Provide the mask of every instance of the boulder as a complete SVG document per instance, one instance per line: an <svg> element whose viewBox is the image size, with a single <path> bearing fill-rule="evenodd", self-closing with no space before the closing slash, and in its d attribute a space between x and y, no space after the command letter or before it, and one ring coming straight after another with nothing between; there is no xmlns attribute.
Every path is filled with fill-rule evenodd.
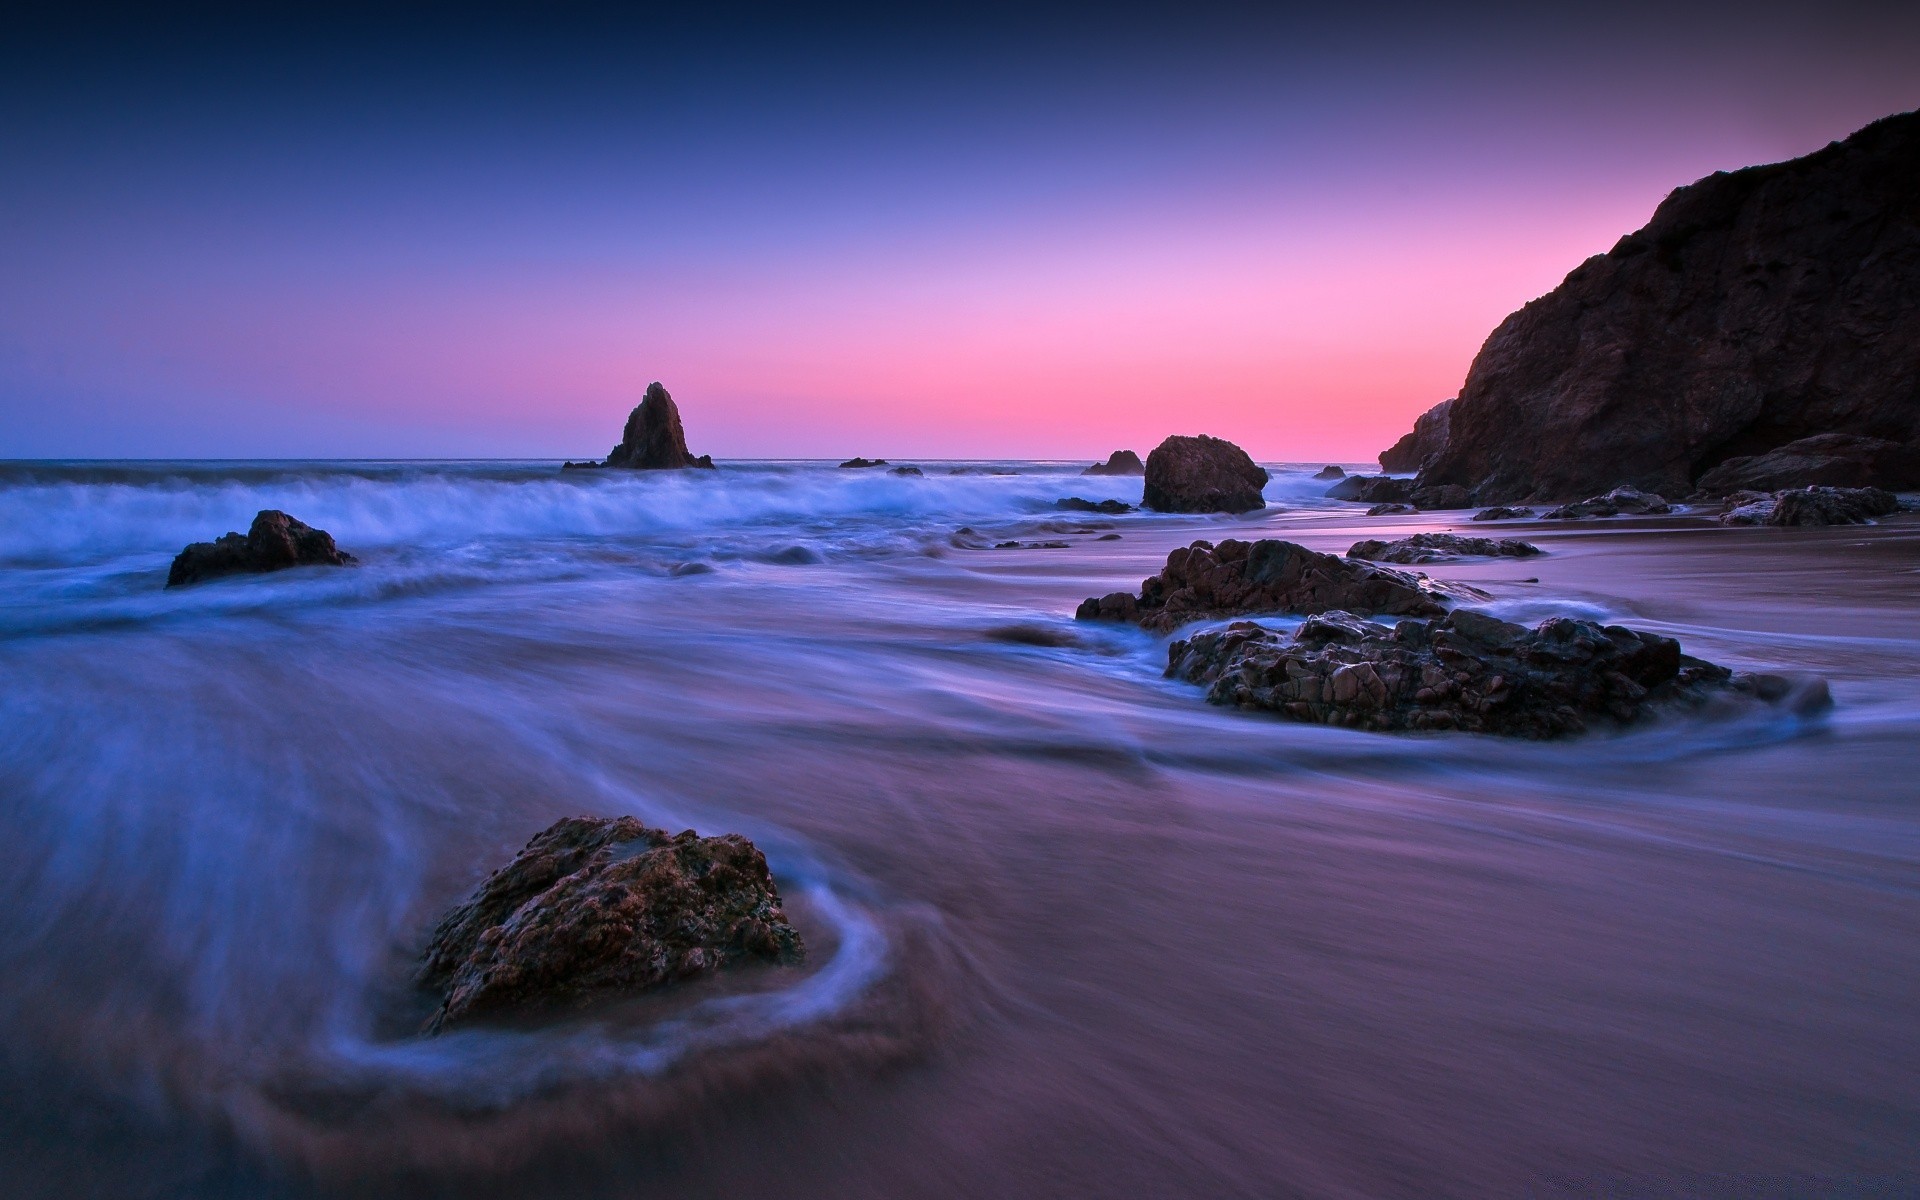
<svg viewBox="0 0 1920 1200"><path fill-rule="evenodd" d="M1400 621L1392 628L1342 612L1311 617L1291 636L1246 621L1171 643L1167 675L1208 687L1208 702L1273 712L1290 720L1376 731L1455 730L1536 740L1584 733L1591 725L1626 726L1664 710L1694 708L1727 693L1815 712L1831 703L1824 683L1761 675L1745 676L1683 654L1677 641L1660 635L1566 618L1551 618L1530 630L1476 610L1462 609L1433 619Z"/></svg>
<svg viewBox="0 0 1920 1200"><path fill-rule="evenodd" d="M1688 495L1721 464L1780 451L1817 435L1842 434L1912 447L1920 440L1920 228L1920 112L1878 120L1844 140L1800 159L1709 176L1668 196L1645 227L1573 270L1559 287L1510 316L1487 338L1450 413L1447 445L1420 473L1422 483L1468 486L1481 504L1591 496L1618 482L1671 495ZM1920 485L1920 475L1805 479L1808 483L1875 483L1897 489ZM1750 465L1730 469L1717 486L1735 488ZM1900 472L1917 465L1902 454Z"/></svg>
<svg viewBox="0 0 1920 1200"><path fill-rule="evenodd" d="M642 401L631 413L624 428L622 441L612 449L605 463L607 467L634 469L657 469L714 468L710 456L692 456L687 449L680 414L669 393L657 380L648 386Z"/></svg>
<svg viewBox="0 0 1920 1200"><path fill-rule="evenodd" d="M1581 519L1622 515L1657 515L1672 512L1671 506L1660 496L1644 492L1629 486L1621 486L1603 495L1591 497L1586 500L1560 506L1541 514L1543 520Z"/></svg>
<svg viewBox="0 0 1920 1200"><path fill-rule="evenodd" d="M1081 472L1086 475L1118 475L1133 476L1144 475L1146 467L1135 451L1127 450L1115 450L1104 464L1093 464Z"/></svg>
<svg viewBox="0 0 1920 1200"><path fill-rule="evenodd" d="M1406 503L1411 500L1414 489L1413 481L1385 476L1348 475L1325 493L1328 498L1372 504L1393 503Z"/></svg>
<svg viewBox="0 0 1920 1200"><path fill-rule="evenodd" d="M1225 440L1201 435L1167 437L1149 456L1145 465L1144 506L1161 512L1192 513L1224 512L1237 513L1265 508L1262 491L1270 476L1239 447Z"/></svg>
<svg viewBox="0 0 1920 1200"><path fill-rule="evenodd" d="M879 467L888 465L887 460L883 459L868 459L856 456L837 465L842 469L865 469Z"/></svg>
<svg viewBox="0 0 1920 1200"><path fill-rule="evenodd" d="M1700 477L1697 487L1703 492L1718 496L1740 490L1777 491L1815 486L1903 488L1920 483L1920 447L1886 440L1834 433L1803 438L1764 454L1728 459Z"/></svg>
<svg viewBox="0 0 1920 1200"><path fill-rule="evenodd" d="M305 565L345 566L354 563L356 558L338 549L328 532L310 527L280 510L259 510L246 535L231 531L213 542L192 543L183 549L172 561L166 587L183 586L226 575L268 572Z"/></svg>
<svg viewBox="0 0 1920 1200"><path fill-rule="evenodd" d="M1375 504L1367 510L1366 515L1370 516L1391 515L1409 513L1416 511L1413 505L1395 502Z"/></svg>
<svg viewBox="0 0 1920 1200"><path fill-rule="evenodd" d="M1288 541L1265 539L1251 543L1228 538L1217 545L1202 540L1170 553L1162 572L1143 581L1140 594L1116 593L1084 601L1075 613L1078 619L1134 622L1151 631L1164 632L1189 622L1256 613L1318 613L1336 609L1393 615L1434 615L1445 609L1423 580L1389 568L1320 553Z"/></svg>
<svg viewBox="0 0 1920 1200"><path fill-rule="evenodd" d="M442 1003L427 1026L430 1033L475 1017L559 1005L614 993L636 991L752 960L790 964L804 957L803 941L789 923L762 853L739 835L700 837L690 830L673 836L628 817L609 819L573 817L560 820L534 837L508 865L490 875L470 899L447 914L432 935L419 976L421 984L442 994Z"/></svg>
<svg viewBox="0 0 1920 1200"><path fill-rule="evenodd" d="M1450 399L1435 405L1416 419L1413 429L1390 448L1380 453L1379 462L1383 471L1405 473L1418 471L1444 449L1449 438L1450 414L1454 401Z"/></svg>
<svg viewBox="0 0 1920 1200"><path fill-rule="evenodd" d="M1066 511L1094 512L1112 515L1120 515L1137 511L1136 507L1118 500L1108 499L1095 502L1079 497L1069 497L1056 501L1056 508Z"/></svg>
<svg viewBox="0 0 1920 1200"><path fill-rule="evenodd" d="M1534 509L1522 507L1495 506L1476 512L1471 519L1475 521L1491 521L1530 518L1534 516Z"/></svg>
<svg viewBox="0 0 1920 1200"><path fill-rule="evenodd" d="M1877 488L1808 487L1774 492L1737 492L1727 498L1726 507L1718 518L1722 524L1746 525L1801 526L1853 525L1870 523L1873 518L1889 515L1900 510L1900 501L1893 493Z"/></svg>
<svg viewBox="0 0 1920 1200"><path fill-rule="evenodd" d="M1337 480L1345 477L1346 473L1342 467L1330 464L1323 467L1311 477L1317 480Z"/></svg>
<svg viewBox="0 0 1920 1200"><path fill-rule="evenodd" d="M1416 488L1411 494L1411 502L1416 508L1429 511L1463 509L1471 506L1471 499L1466 489L1456 485L1438 485Z"/></svg>
<svg viewBox="0 0 1920 1200"><path fill-rule="evenodd" d="M1543 553L1538 547L1518 539L1495 539L1443 533L1421 533L1391 541L1368 539L1356 543L1347 551L1350 558L1404 565L1444 562L1466 557L1532 557Z"/></svg>

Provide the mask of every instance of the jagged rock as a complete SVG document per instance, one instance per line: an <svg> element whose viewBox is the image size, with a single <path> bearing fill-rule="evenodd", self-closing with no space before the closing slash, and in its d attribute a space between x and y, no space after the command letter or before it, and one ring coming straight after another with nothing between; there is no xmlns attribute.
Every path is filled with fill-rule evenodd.
<svg viewBox="0 0 1920 1200"><path fill-rule="evenodd" d="M1784 449L1817 435L1844 434L1915 446L1920 438L1920 211L1920 112L1885 118L1816 153L1791 161L1713 175L1669 195L1644 228L1576 268L1557 289L1508 317L1485 343L1451 412L1448 445L1421 473L1421 483L1468 486L1481 504L1589 496L1619 481L1671 495L1687 495L1722 463ZM1920 485L1920 476L1854 477L1838 481L1902 488Z"/></svg>
<svg viewBox="0 0 1920 1200"><path fill-rule="evenodd" d="M1893 514L1901 509L1900 501L1893 493L1877 488L1808 487L1771 493L1743 491L1727 497L1726 509L1719 516L1720 523L1740 525L1815 526L1866 524L1873 518Z"/></svg>
<svg viewBox="0 0 1920 1200"><path fill-rule="evenodd" d="M1339 466L1330 464L1325 466L1311 477L1317 480L1337 480L1343 478L1347 474L1345 470Z"/></svg>
<svg viewBox="0 0 1920 1200"><path fill-rule="evenodd" d="M887 460L883 459L868 459L856 456L837 465L842 469L864 469L884 466L888 465Z"/></svg>
<svg viewBox="0 0 1920 1200"><path fill-rule="evenodd" d="M1466 489L1454 484L1416 488L1409 497L1416 508L1427 511L1463 509L1471 506L1471 499Z"/></svg>
<svg viewBox="0 0 1920 1200"><path fill-rule="evenodd" d="M1491 521L1530 518L1534 516L1534 510L1530 508L1520 507L1494 506L1475 513L1471 519L1475 521Z"/></svg>
<svg viewBox="0 0 1920 1200"><path fill-rule="evenodd" d="M1581 519L1622 515L1657 515L1672 512L1671 506L1661 497L1627 486L1621 486L1603 495L1591 497L1587 500L1559 506L1540 515L1543 520Z"/></svg>
<svg viewBox="0 0 1920 1200"><path fill-rule="evenodd" d="M1079 497L1067 497L1056 502L1056 507L1060 510L1094 512L1112 515L1117 515L1136 512L1136 507L1118 500L1108 499L1095 502Z"/></svg>
<svg viewBox="0 0 1920 1200"><path fill-rule="evenodd" d="M804 956L803 942L788 921L763 855L746 838L732 834L701 838L690 830L671 836L630 817L611 819L573 817L560 820L533 838L509 865L493 873L468 901L449 912L433 933L419 976L422 985L443 993L442 1004L427 1026L431 1031L487 1014L543 1007L605 994L645 989L751 959L790 964Z"/></svg>
<svg viewBox="0 0 1920 1200"><path fill-rule="evenodd" d="M1409 502L1412 498L1414 487L1413 481L1385 476L1348 475L1325 493L1328 498L1372 504Z"/></svg>
<svg viewBox="0 0 1920 1200"><path fill-rule="evenodd" d="M1145 474L1145 466L1137 454L1130 450L1115 450L1104 464L1095 464L1085 469L1081 474L1088 475L1115 475L1136 476Z"/></svg>
<svg viewBox="0 0 1920 1200"><path fill-rule="evenodd" d="M1167 437L1149 456L1145 466L1144 506L1162 512L1191 513L1221 512L1240 513L1265 507L1262 491L1271 476L1254 462L1239 446L1224 440L1201 435Z"/></svg>
<svg viewBox="0 0 1920 1200"><path fill-rule="evenodd" d="M1380 453L1379 460L1382 470L1388 472L1417 472L1445 448L1449 437L1451 411L1454 401L1449 399L1432 407L1416 419L1413 429L1390 448Z"/></svg>
<svg viewBox="0 0 1920 1200"><path fill-rule="evenodd" d="M1370 516L1391 515L1409 513L1416 511L1414 505L1403 503L1391 502L1374 505L1367 510L1366 515Z"/></svg>
<svg viewBox="0 0 1920 1200"><path fill-rule="evenodd" d="M1135 622L1152 631L1165 632L1188 622L1255 613L1318 613L1336 609L1393 615L1432 615L1445 610L1422 579L1388 568L1318 553L1292 542L1265 539L1251 543L1228 538L1217 545L1202 540L1171 552L1161 573L1143 581L1141 594L1115 593L1082 602L1076 613L1077 619Z"/></svg>
<svg viewBox="0 0 1920 1200"><path fill-rule="evenodd" d="M328 532L310 527L282 511L259 510L246 535L231 531L213 542L192 543L183 549L171 563L166 587L184 586L225 575L268 572L305 565L348 566L356 561L353 556L339 550Z"/></svg>
<svg viewBox="0 0 1920 1200"><path fill-rule="evenodd" d="M1350 558L1404 565L1444 562L1464 557L1532 557L1543 553L1538 547L1517 539L1496 539L1465 536L1447 533L1420 533L1391 541L1368 539L1355 543L1347 553Z"/></svg>
<svg viewBox="0 0 1920 1200"><path fill-rule="evenodd" d="M1678 641L1655 634L1553 617L1530 630L1475 610L1462 609L1431 620L1401 620L1393 629L1340 611L1310 618L1291 637L1245 621L1170 645L1167 675L1207 686L1210 703L1271 711L1291 720L1378 731L1453 730L1535 739L1575 736L1594 724L1628 726L1662 709L1699 707L1717 695L1732 693L1813 712L1831 703L1824 683L1761 675L1737 676L1725 668L1683 655Z"/></svg>
<svg viewBox="0 0 1920 1200"><path fill-rule="evenodd" d="M710 456L692 456L687 448L679 412L669 393L657 380L648 386L642 401L631 413L624 428L622 441L612 449L604 465L608 467L634 469L657 469L714 468Z"/></svg>
<svg viewBox="0 0 1920 1200"><path fill-rule="evenodd" d="M916 466L901 466L892 468L888 473L892 475L906 477L924 477L924 472Z"/></svg>
<svg viewBox="0 0 1920 1200"><path fill-rule="evenodd" d="M1700 477L1697 485L1702 492L1715 495L1738 491L1779 491L1816 486L1843 487L1904 487L1920 480L1920 448L1883 439L1859 437L1846 434L1823 434L1795 441L1762 455L1729 459Z"/></svg>

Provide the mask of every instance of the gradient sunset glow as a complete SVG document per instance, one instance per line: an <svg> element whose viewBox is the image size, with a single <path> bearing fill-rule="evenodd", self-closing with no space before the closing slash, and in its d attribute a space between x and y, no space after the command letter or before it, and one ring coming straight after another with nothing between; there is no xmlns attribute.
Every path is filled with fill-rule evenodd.
<svg viewBox="0 0 1920 1200"><path fill-rule="evenodd" d="M682 403L695 451L728 456L1091 457L1202 429L1236 439L1261 459L1365 460L1458 384L1498 320L1644 220L1670 188L1706 173L1805 153L1881 115L1920 104L1920 16L1864 9L1812 31L1790 13L1749 12L1738 25L1662 9L1660 38L1645 36L1645 17L1616 8L1551 18L1510 13L1440 19L1377 9L1340 24L1222 12L1169 35L1145 14L1090 29L1068 11L1025 20L738 29L481 21L452 33L426 21L280 28L209 19L186 33L38 27L12 40L1 140L0 308L0 457L580 456L603 453L648 380L662 379Z"/></svg>

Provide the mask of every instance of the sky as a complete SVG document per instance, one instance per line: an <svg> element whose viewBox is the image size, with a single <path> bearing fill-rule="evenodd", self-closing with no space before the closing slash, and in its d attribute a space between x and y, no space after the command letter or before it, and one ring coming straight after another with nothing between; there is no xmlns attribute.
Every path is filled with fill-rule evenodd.
<svg viewBox="0 0 1920 1200"><path fill-rule="evenodd" d="M10 4L0 22L0 458L582 457L604 455L650 380L675 394L693 451L718 457L1098 457L1183 432L1229 437L1263 460L1365 461L1459 387L1478 347L1502 318L1646 220L1669 190L1711 172L1808 153L1882 115L1920 107L1920 5L1662 6L1217 6L701 7L698 19L549 6L169 6L164 16L70 4Z"/></svg>

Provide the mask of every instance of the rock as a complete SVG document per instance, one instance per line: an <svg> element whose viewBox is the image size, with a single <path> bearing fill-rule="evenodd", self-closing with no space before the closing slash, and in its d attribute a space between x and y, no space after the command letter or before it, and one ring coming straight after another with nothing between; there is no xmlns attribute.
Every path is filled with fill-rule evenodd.
<svg viewBox="0 0 1920 1200"><path fill-rule="evenodd" d="M597 460L575 461L568 460L563 462L562 466L563 470L594 469L600 469L606 465L602 462Z"/></svg>
<svg viewBox="0 0 1920 1200"><path fill-rule="evenodd" d="M1163 512L1194 513L1216 512L1237 513L1265 508L1262 490L1270 478L1268 472L1256 465L1242 449L1230 442L1204 435L1167 437L1150 455L1145 466L1144 506Z"/></svg>
<svg viewBox="0 0 1920 1200"><path fill-rule="evenodd" d="M1662 710L1699 707L1717 695L1736 694L1809 712L1830 704L1824 683L1787 681L1775 676L1735 676L1728 669L1685 656L1678 642L1656 634L1553 617L1530 630L1475 610L1461 609L1430 620L1402 620L1392 628L1339 612L1310 617L1292 637L1244 621L1170 645L1167 675L1207 686L1210 703L1271 711L1291 720L1378 731L1451 730L1539 739L1577 735L1595 724L1624 727Z"/></svg>
<svg viewBox="0 0 1920 1200"><path fill-rule="evenodd" d="M1337 480L1343 478L1346 474L1344 469L1336 465L1326 465L1311 477L1317 480Z"/></svg>
<svg viewBox="0 0 1920 1200"><path fill-rule="evenodd" d="M842 469L864 469L884 466L888 465L887 460L881 459L875 459L871 460L856 456L837 465Z"/></svg>
<svg viewBox="0 0 1920 1200"><path fill-rule="evenodd" d="M1657 515L1671 512L1671 506L1660 496L1642 492L1630 486L1621 486L1603 495L1591 497L1586 500L1559 506L1540 515L1542 520L1581 519L1622 515Z"/></svg>
<svg viewBox="0 0 1920 1200"><path fill-rule="evenodd" d="M1325 493L1328 498L1372 504L1391 503L1405 503L1411 500L1414 488L1411 480L1380 476L1348 475Z"/></svg>
<svg viewBox="0 0 1920 1200"><path fill-rule="evenodd" d="M1900 511L1900 502L1893 493L1875 488L1808 487L1769 493L1739 492L1728 498L1727 509L1718 517L1724 524L1761 524L1787 527L1867 524L1874 518Z"/></svg>
<svg viewBox="0 0 1920 1200"><path fill-rule="evenodd" d="M1913 446L1920 441L1920 405L1914 402L1920 350L1920 184L1920 113L1904 113L1873 123L1840 143L1791 161L1712 175L1667 197L1646 227L1575 269L1557 289L1507 318L1480 350L1452 412L1448 447L1421 472L1421 483L1467 485L1481 503L1588 496L1618 481L1683 496L1723 462L1778 451L1819 434L1844 434ZM1917 476L1871 480L1895 490L1920 484Z"/></svg>
<svg viewBox="0 0 1920 1200"><path fill-rule="evenodd" d="M1414 429L1378 456L1382 471L1403 473L1419 471L1445 448L1449 437L1451 411L1454 401L1450 399L1435 405L1416 419Z"/></svg>
<svg viewBox="0 0 1920 1200"><path fill-rule="evenodd" d="M1105 541L1122 540L1122 535L1117 533L1104 533L1093 540L1099 541Z"/></svg>
<svg viewBox="0 0 1920 1200"><path fill-rule="evenodd" d="M1347 553L1350 558L1406 565L1451 561L1463 557L1532 557L1543 553L1537 546L1515 539L1496 539L1464 536L1447 533L1420 533L1392 541L1370 539L1355 543Z"/></svg>
<svg viewBox="0 0 1920 1200"><path fill-rule="evenodd" d="M1907 487L1920 480L1920 448L1879 438L1832 433L1803 438L1761 455L1728 459L1700 477L1697 488L1714 496L1742 490L1778 491L1816 486L1843 487Z"/></svg>
<svg viewBox="0 0 1920 1200"><path fill-rule="evenodd" d="M924 472L916 466L901 466L892 468L888 473L892 475L904 477L924 477Z"/></svg>
<svg viewBox="0 0 1920 1200"><path fill-rule="evenodd" d="M1086 475L1125 475L1132 476L1143 475L1146 469L1136 452L1129 450L1115 450L1104 464L1095 464L1085 469L1082 473Z"/></svg>
<svg viewBox="0 0 1920 1200"><path fill-rule="evenodd" d="M1252 543L1228 538L1216 546L1203 540L1170 553L1162 573L1143 581L1141 594L1116 593L1082 602L1076 613L1077 619L1130 621L1161 633L1189 622L1256 613L1319 613L1336 609L1393 615L1433 615L1445 610L1422 579L1387 568L1315 552L1292 542L1266 539Z"/></svg>
<svg viewBox="0 0 1920 1200"><path fill-rule="evenodd" d="M657 380L648 386L642 401L631 413L624 428L622 440L609 454L604 466L633 469L658 469L713 468L711 457L704 455L695 458L688 451L678 409L667 391Z"/></svg>
<svg viewBox="0 0 1920 1200"><path fill-rule="evenodd" d="M232 531L212 542L193 543L184 548L171 563L166 587L184 586L225 575L268 572L306 565L345 566L357 561L353 556L338 549L329 533L309 526L283 512L271 509L258 511L246 536Z"/></svg>
<svg viewBox="0 0 1920 1200"><path fill-rule="evenodd" d="M993 544L995 549L1061 549L1070 548L1070 543L1059 541L1035 541L1023 542L1016 539Z"/></svg>
<svg viewBox="0 0 1920 1200"><path fill-rule="evenodd" d="M1466 488L1455 485L1438 485L1414 489L1410 497L1413 505L1420 510L1442 510L1463 509L1471 506L1471 500Z"/></svg>
<svg viewBox="0 0 1920 1200"><path fill-rule="evenodd" d="M1475 513L1471 519L1475 521L1491 521L1530 518L1534 516L1534 509L1524 507L1494 506Z"/></svg>
<svg viewBox="0 0 1920 1200"><path fill-rule="evenodd" d="M1078 497L1067 497L1056 502L1056 507L1061 510L1094 512L1115 515L1137 512L1136 507L1117 500L1102 500L1097 502Z"/></svg>
<svg viewBox="0 0 1920 1200"><path fill-rule="evenodd" d="M427 1026L431 1033L474 1017L554 1005L611 993L636 991L754 959L778 963L799 962L805 951L783 908L762 852L738 834L699 838L692 830L671 836L630 817L611 819L573 817L560 820L533 838L507 866L493 873L467 902L449 912L433 933L419 977L422 985L444 993L442 1004Z"/></svg>
<svg viewBox="0 0 1920 1200"><path fill-rule="evenodd" d="M1395 502L1374 505L1367 510L1366 515L1371 516L1389 515L1409 513L1416 511L1413 505Z"/></svg>

